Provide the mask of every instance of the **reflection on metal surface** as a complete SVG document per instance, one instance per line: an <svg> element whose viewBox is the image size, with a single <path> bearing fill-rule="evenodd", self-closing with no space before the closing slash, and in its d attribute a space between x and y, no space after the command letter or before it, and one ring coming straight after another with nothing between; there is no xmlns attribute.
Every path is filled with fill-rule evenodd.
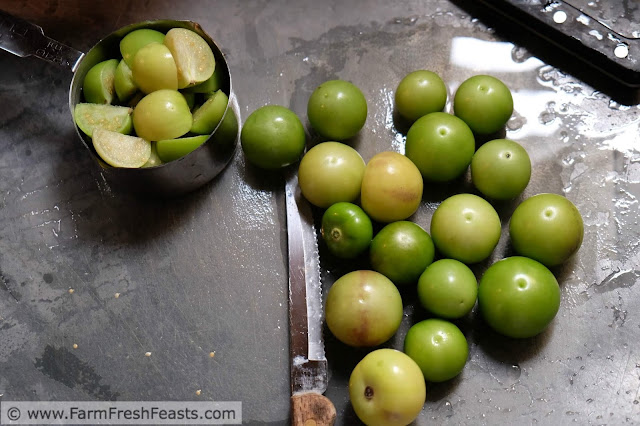
<svg viewBox="0 0 640 426"><path fill-rule="evenodd" d="M394 114L394 98L395 90L385 87L380 89L378 94L380 98L380 102L381 108L377 109L374 116L374 120L378 123L383 126L383 128L394 135L391 144L391 150L399 153L404 154L405 150L406 135L403 134L396 129Z"/></svg>
<svg viewBox="0 0 640 426"><path fill-rule="evenodd" d="M276 210L272 192L253 187L245 181L244 176L235 173L233 181L238 186L232 195L233 211L243 212L235 217L238 223L234 225L241 229L254 230L271 230L275 224Z"/></svg>
<svg viewBox="0 0 640 426"><path fill-rule="evenodd" d="M514 101L514 107L518 114L523 117L528 117L527 122L521 128L513 130L509 132L510 136L516 139L520 139L530 137L551 137L559 128L559 124L555 119L555 109L549 105L549 99L548 92L539 90L513 90L512 94ZM541 125L536 125L530 122L536 118Z"/></svg>
<svg viewBox="0 0 640 426"><path fill-rule="evenodd" d="M513 60L512 54L514 47L513 43L503 42L488 41L470 37L455 37L451 40L450 61L451 64L459 67L472 70L476 73L486 71L497 73L502 72L523 72L536 69L544 64L536 57L531 57L521 62L517 62Z"/></svg>

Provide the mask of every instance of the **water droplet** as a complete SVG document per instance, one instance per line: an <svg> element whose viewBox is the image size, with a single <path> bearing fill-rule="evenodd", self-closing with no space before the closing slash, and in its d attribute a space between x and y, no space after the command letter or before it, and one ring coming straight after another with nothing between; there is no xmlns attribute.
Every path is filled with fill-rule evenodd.
<svg viewBox="0 0 640 426"><path fill-rule="evenodd" d="M589 26L590 24L591 19L587 16L583 14L581 14L576 20L584 25Z"/></svg>
<svg viewBox="0 0 640 426"><path fill-rule="evenodd" d="M554 78L554 74L556 70L553 67L547 66L543 67L541 67L538 73L538 76L542 81L547 82L552 81Z"/></svg>
<svg viewBox="0 0 640 426"><path fill-rule="evenodd" d="M452 417L453 415L453 407L451 402L449 401L445 401L439 405L437 409L439 411L444 411L446 417Z"/></svg>
<svg viewBox="0 0 640 426"><path fill-rule="evenodd" d="M513 61L517 63L522 63L529 59L531 55L528 50L520 46L514 46L512 50L511 51L511 56Z"/></svg>
<svg viewBox="0 0 640 426"><path fill-rule="evenodd" d="M589 35L593 36L594 37L598 40L603 40L604 37L603 36L600 32L594 29L594 30L589 31Z"/></svg>
<svg viewBox="0 0 640 426"><path fill-rule="evenodd" d="M521 368L518 364L514 364L510 366L509 366L507 370L507 374L510 379L515 382L516 381L520 378L521 374Z"/></svg>
<svg viewBox="0 0 640 426"><path fill-rule="evenodd" d="M506 126L509 131L516 131L520 129L525 125L527 120L524 117L520 116L515 116L508 120L508 121Z"/></svg>
<svg viewBox="0 0 640 426"><path fill-rule="evenodd" d="M615 110L625 111L630 109L632 107L625 105L623 105L613 100L610 100L608 105L610 109Z"/></svg>
<svg viewBox="0 0 640 426"><path fill-rule="evenodd" d="M541 124L546 125L551 124L556 118L556 116L554 112L550 111L546 111L542 113L541 113L539 117L539 120Z"/></svg>
<svg viewBox="0 0 640 426"><path fill-rule="evenodd" d="M394 24L404 25L406 26L410 26L414 25L417 21L419 17L413 16L409 17L403 18L395 18L393 21Z"/></svg>

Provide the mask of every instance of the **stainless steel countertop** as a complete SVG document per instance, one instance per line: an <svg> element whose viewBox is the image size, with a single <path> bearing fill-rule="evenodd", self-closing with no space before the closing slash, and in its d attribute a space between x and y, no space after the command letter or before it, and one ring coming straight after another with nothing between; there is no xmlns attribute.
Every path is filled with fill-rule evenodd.
<svg viewBox="0 0 640 426"><path fill-rule="evenodd" d="M475 313L458 323L470 342L470 358L461 376L447 383L427 385L427 402L416 424L640 424L640 310L639 283L640 111L600 88L603 79L568 68L545 53L544 44L516 45L518 37L496 31L455 4L442 0L390 2L380 1L200 1L18 2L0 0L0 8L42 26L48 36L84 51L118 27L145 19L189 19L200 23L227 53L243 119L256 108L271 103L291 107L306 123L306 102L313 89L326 79L343 78L361 87L369 103L368 123L353 143L366 161L382 149L403 152L404 135L393 114L393 93L402 76L421 67L440 73L452 93L464 79L478 73L492 73L512 88L516 108L505 133L529 151L534 170L530 184L520 200L497 205L505 231L491 260L473 268L479 275L489 263L511 253L506 228L510 214L521 199L543 191L564 194L577 205L585 221L585 241L578 255L556 272L562 288L561 309L550 329L535 338L516 341L496 336ZM76 135L66 102L72 73L33 58L21 59L0 51L0 400L198 400L241 401L246 424L286 424L289 407L286 241L282 175L257 171L245 163L240 150L228 168L211 183L193 194L169 201L140 199L108 189ZM349 404L346 385L351 370L366 351L349 349L327 334L327 354L331 369L329 396L338 408L338 424L353 424L357 420ZM427 229L434 209L450 193L473 188L464 182L456 185L426 185L424 203L412 219ZM405 319L400 331L386 346L401 348L405 330L425 315L405 290ZM325 285L353 266L323 258Z"/></svg>

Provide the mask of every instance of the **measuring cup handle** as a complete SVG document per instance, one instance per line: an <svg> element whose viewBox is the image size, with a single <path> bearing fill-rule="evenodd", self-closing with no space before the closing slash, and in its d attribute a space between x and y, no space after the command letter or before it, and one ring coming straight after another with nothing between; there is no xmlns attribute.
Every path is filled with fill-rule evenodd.
<svg viewBox="0 0 640 426"><path fill-rule="evenodd" d="M41 27L16 17L0 10L0 48L20 57L35 56L68 68L73 72L84 55L84 53L58 42L44 35L44 32Z"/></svg>

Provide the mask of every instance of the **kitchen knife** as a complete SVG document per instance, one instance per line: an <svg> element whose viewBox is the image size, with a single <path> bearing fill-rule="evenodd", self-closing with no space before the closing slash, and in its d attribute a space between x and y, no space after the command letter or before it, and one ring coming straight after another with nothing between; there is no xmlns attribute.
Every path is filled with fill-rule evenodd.
<svg viewBox="0 0 640 426"><path fill-rule="evenodd" d="M329 399L322 395L326 390L328 382L327 366L322 335L322 322L323 314L318 247L311 208L299 189L296 171L292 170L287 179L285 187L288 241L289 273L289 317L290 339L291 413L291 425L313 426L332 425L336 416L335 408Z"/></svg>

